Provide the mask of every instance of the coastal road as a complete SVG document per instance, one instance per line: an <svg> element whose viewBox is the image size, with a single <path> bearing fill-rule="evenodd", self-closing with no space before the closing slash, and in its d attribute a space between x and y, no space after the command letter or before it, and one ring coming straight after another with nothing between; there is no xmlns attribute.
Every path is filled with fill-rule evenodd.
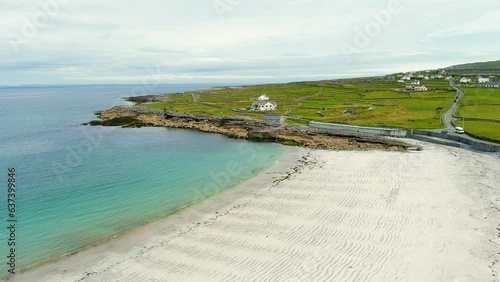
<svg viewBox="0 0 500 282"><path fill-rule="evenodd" d="M447 128L430 130L430 131L441 133L447 132L444 134L459 136L466 139L477 142L485 143L486 144L499 146L496 143L490 142L475 138L466 134L459 134L455 132L455 126L451 123L454 119L454 115L458 108L461 100L467 92L460 88L455 85L454 81L450 81L450 86L454 88L457 92L456 97L452 105L448 111L447 111L443 117L443 122ZM452 142L445 138L437 137L433 137L435 138L447 140L448 142Z"/></svg>
<svg viewBox="0 0 500 282"><path fill-rule="evenodd" d="M455 86L454 81L450 81L450 86L454 88L457 92L456 98L453 103L449 110L448 110L444 116L443 121L447 128L447 130L450 130L454 132L454 127L452 123L453 119L453 116L457 109L459 105L460 101L465 94L466 93L462 89Z"/></svg>

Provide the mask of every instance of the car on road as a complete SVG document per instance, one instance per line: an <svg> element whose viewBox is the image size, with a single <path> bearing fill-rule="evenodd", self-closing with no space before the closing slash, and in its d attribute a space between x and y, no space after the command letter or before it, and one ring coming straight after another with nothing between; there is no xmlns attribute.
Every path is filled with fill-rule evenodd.
<svg viewBox="0 0 500 282"><path fill-rule="evenodd" d="M455 127L455 132L458 134L463 134L465 133L464 128L460 127Z"/></svg>

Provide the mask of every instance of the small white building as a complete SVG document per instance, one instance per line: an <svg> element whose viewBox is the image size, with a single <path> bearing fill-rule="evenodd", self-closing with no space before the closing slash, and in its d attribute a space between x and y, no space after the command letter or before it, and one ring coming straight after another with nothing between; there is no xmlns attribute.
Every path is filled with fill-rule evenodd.
<svg viewBox="0 0 500 282"><path fill-rule="evenodd" d="M490 78L488 77L489 78L484 78L480 76L478 78L479 83L485 83L490 82Z"/></svg>
<svg viewBox="0 0 500 282"><path fill-rule="evenodd" d="M473 81L471 79L464 77L460 80L460 83L470 83Z"/></svg>
<svg viewBox="0 0 500 282"><path fill-rule="evenodd" d="M252 109L258 111L272 111L277 109L277 105L276 102L272 101L257 101L252 104Z"/></svg>
<svg viewBox="0 0 500 282"><path fill-rule="evenodd" d="M424 79L425 80L429 80L431 78L429 76L425 76Z"/></svg>
<svg viewBox="0 0 500 282"><path fill-rule="evenodd" d="M428 88L426 86L422 85L423 86L417 86L414 85L410 86L406 86L406 91L413 91L420 92L424 92L428 91Z"/></svg>
<svg viewBox="0 0 500 282"><path fill-rule="evenodd" d="M411 80L411 76L410 75L406 75L402 77L402 80Z"/></svg>
<svg viewBox="0 0 500 282"><path fill-rule="evenodd" d="M405 81L401 79L401 80L396 81L401 84L405 84Z"/></svg>
<svg viewBox="0 0 500 282"><path fill-rule="evenodd" d="M423 92L429 91L427 90L429 89L425 86L423 85L421 86L416 86L414 87L414 91Z"/></svg>
<svg viewBox="0 0 500 282"><path fill-rule="evenodd" d="M264 118L265 121L272 124L283 124L284 122L284 117L281 115L266 114L266 116Z"/></svg>
<svg viewBox="0 0 500 282"><path fill-rule="evenodd" d="M419 85L422 83L418 80L416 80L412 82L412 85Z"/></svg>
<svg viewBox="0 0 500 282"><path fill-rule="evenodd" d="M261 95L258 99L260 101L269 101L270 99L270 97L265 94Z"/></svg>

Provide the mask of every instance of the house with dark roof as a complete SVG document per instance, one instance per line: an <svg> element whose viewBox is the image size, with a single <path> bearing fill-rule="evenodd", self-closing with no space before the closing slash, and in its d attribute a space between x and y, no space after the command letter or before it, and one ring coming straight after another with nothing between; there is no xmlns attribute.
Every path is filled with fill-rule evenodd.
<svg viewBox="0 0 500 282"><path fill-rule="evenodd" d="M494 88L500 88L500 81L490 81L492 82L487 82L485 86L485 87Z"/></svg>
<svg viewBox="0 0 500 282"><path fill-rule="evenodd" d="M265 121L269 123L276 124L283 124L284 122L284 117L281 115L277 115L267 114L264 118Z"/></svg>

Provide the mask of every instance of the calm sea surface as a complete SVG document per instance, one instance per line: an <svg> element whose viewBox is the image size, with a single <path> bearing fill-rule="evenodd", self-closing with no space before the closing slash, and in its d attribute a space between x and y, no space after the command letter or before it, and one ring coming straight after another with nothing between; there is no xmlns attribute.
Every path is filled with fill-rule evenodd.
<svg viewBox="0 0 500 282"><path fill-rule="evenodd" d="M16 168L16 269L25 268L69 253L152 220L166 216L189 204L211 196L250 178L275 163L283 151L283 147L276 144L265 144L229 139L223 136L190 131L160 128L129 129L81 126L81 123L94 119L93 112L126 103L119 98L141 93L141 86L66 86L56 87L0 88L0 226L5 226L0 233L0 277L7 273L8 238L7 181L8 168ZM208 85L163 85L148 90L148 94L157 94L196 90L211 87Z"/></svg>

